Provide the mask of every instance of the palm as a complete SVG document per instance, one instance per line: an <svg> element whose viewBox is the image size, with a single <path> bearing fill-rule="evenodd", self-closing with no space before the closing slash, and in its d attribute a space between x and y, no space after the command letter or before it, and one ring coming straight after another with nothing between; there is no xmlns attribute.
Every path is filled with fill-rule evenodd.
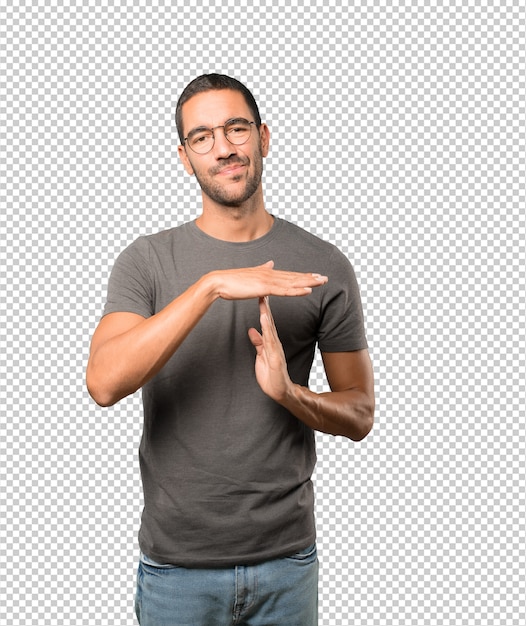
<svg viewBox="0 0 526 626"><path fill-rule="evenodd" d="M285 355L274 324L267 299L263 297L260 301L261 320L262 334L254 329L249 329L249 336L256 350L255 372L258 383L263 391L272 398L278 401L284 397L291 382L288 374Z"/></svg>

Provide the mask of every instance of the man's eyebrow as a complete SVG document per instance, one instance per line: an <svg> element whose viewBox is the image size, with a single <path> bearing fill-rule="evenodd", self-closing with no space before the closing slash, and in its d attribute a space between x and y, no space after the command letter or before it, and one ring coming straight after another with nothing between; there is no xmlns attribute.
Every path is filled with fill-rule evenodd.
<svg viewBox="0 0 526 626"><path fill-rule="evenodd" d="M237 123L241 121L243 122L247 122L246 118L241 116L237 116L232 118L227 119L223 124L218 126L224 126L228 124ZM208 130L213 130L208 126L202 125L192 129L188 132L188 136L197 132Z"/></svg>
<svg viewBox="0 0 526 626"><path fill-rule="evenodd" d="M188 133L188 136L196 132L198 132L206 130L211 130L211 128L203 125L191 129Z"/></svg>

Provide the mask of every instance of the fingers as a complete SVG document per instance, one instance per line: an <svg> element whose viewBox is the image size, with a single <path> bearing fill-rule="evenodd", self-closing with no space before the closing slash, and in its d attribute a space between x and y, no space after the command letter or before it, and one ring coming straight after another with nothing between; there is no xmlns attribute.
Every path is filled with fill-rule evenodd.
<svg viewBox="0 0 526 626"><path fill-rule="evenodd" d="M313 289L327 283L328 277L315 273L304 273L279 270L274 270L274 261L269 261L258 267L227 270L219 270L211 273L206 277L213 282L211 289L220 297L226 299L245 299L269 295L280 296L302 296L310 294Z"/></svg>
<svg viewBox="0 0 526 626"><path fill-rule="evenodd" d="M299 296L310 294L314 288L318 287L324 284L328 281L328 277L315 273L302 273L277 270L273 270L269 273L267 282L268 288L264 295Z"/></svg>
<svg viewBox="0 0 526 626"><path fill-rule="evenodd" d="M267 296L259 299L260 315L260 320L262 331L262 337L272 342L279 342L279 338L277 330L270 306L269 297Z"/></svg>
<svg viewBox="0 0 526 626"><path fill-rule="evenodd" d="M250 328L248 331L249 338L259 354L266 342L279 340L276 327L274 321L270 308L268 295L259 299L260 317L261 333L254 328Z"/></svg>
<svg viewBox="0 0 526 626"><path fill-rule="evenodd" d="M267 295L304 295L312 292L312 288L325 284L328 280L328 276L323 276L317 273L304 273L279 270L274 270L270 275L270 279L274 279L275 285L275 289L288 289L288 293L279 293L272 291ZM271 260L258 267L261 268L273 270L275 261Z"/></svg>
<svg viewBox="0 0 526 626"><path fill-rule="evenodd" d="M270 308L269 295L259 299L260 313L262 317L267 321L269 326L271 330L273 330L277 332L272 313Z"/></svg>

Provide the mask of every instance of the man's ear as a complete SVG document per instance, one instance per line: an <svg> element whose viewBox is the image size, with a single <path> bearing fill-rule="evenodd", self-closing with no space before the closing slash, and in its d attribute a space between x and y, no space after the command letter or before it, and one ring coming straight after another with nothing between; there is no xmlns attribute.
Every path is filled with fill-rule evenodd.
<svg viewBox="0 0 526 626"><path fill-rule="evenodd" d="M183 145L179 145L178 148L178 153L181 160L187 173L191 176L195 173L192 166L188 158L185 147Z"/></svg>
<svg viewBox="0 0 526 626"><path fill-rule="evenodd" d="M265 157L269 154L270 137L270 131L268 127L265 123L262 123L259 129L261 145L262 156Z"/></svg>

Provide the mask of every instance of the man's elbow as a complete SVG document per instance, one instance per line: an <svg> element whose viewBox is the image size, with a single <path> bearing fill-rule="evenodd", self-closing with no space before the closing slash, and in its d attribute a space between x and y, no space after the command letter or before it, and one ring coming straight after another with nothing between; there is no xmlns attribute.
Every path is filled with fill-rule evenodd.
<svg viewBox="0 0 526 626"><path fill-rule="evenodd" d="M357 442L363 440L372 430L374 423L374 412L375 410L374 403L369 404L371 405L363 406L362 405L359 416L355 423L351 433L349 434L349 438Z"/></svg>
<svg viewBox="0 0 526 626"><path fill-rule="evenodd" d="M108 385L105 385L103 380L96 376L94 372L88 367L86 374L86 385L91 398L101 407L109 407L115 404L120 399L114 395Z"/></svg>

